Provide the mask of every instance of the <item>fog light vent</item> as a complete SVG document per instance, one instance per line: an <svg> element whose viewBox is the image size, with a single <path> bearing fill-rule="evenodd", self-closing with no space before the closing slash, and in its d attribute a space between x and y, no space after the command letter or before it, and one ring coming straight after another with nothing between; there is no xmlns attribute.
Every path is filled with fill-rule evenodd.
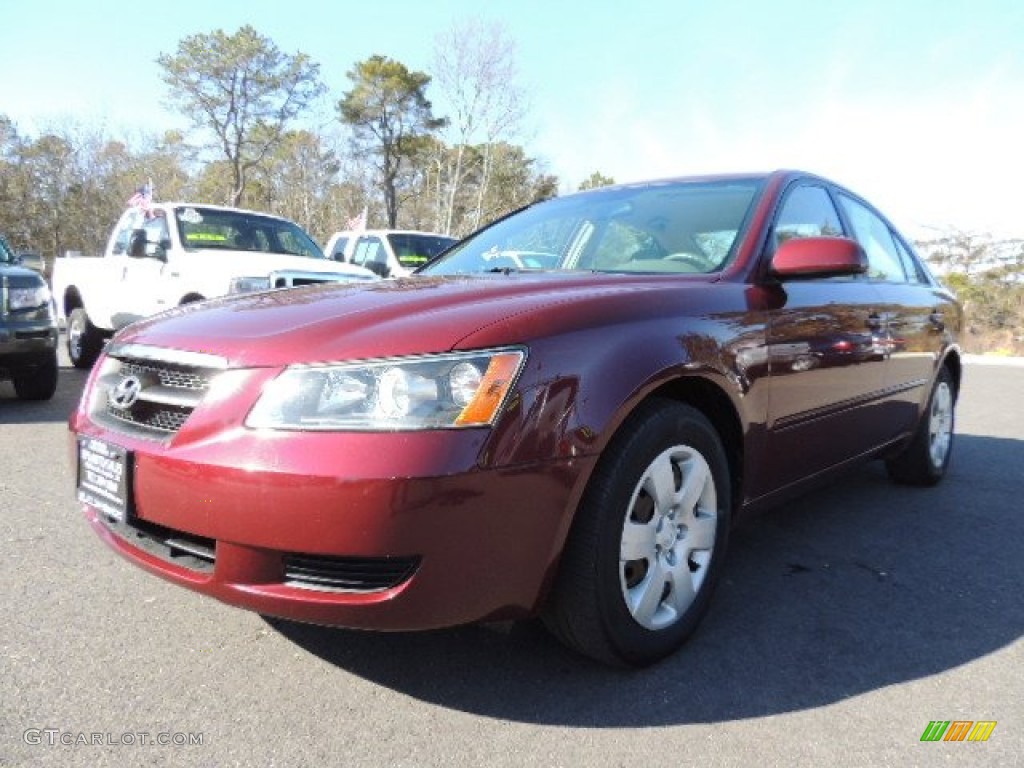
<svg viewBox="0 0 1024 768"><path fill-rule="evenodd" d="M291 554L284 558L285 583L291 586L313 589L344 591L369 592L386 590L397 586L411 578L419 566L420 557L383 557L379 558L343 557L297 554Z"/></svg>

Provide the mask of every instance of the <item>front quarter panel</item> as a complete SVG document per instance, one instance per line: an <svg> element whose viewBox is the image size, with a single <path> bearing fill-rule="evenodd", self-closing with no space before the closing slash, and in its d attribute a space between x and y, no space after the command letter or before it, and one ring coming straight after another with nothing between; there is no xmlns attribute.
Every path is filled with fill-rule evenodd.
<svg viewBox="0 0 1024 768"><path fill-rule="evenodd" d="M688 378L699 378L722 391L744 423L763 423L759 378L768 370L749 365L750 349L763 345L764 332L763 315L751 302L751 293L739 284L704 284L692 290L654 294L623 304L619 299L603 309L603 321L588 327L581 321L594 307L562 306L539 317L532 314L505 320L499 333L506 343L524 343L530 351L523 373L482 457L483 466L504 466L602 453L619 426L645 398ZM492 328L459 344L466 347L495 345L497 329Z"/></svg>

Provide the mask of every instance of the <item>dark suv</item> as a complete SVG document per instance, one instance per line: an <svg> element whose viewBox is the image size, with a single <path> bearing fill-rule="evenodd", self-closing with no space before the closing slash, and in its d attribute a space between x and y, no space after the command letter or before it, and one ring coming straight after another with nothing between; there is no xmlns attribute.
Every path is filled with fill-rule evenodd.
<svg viewBox="0 0 1024 768"><path fill-rule="evenodd" d="M57 345L58 334L51 293L44 279L39 273L19 265L20 260L0 236L0 378L11 378L18 398L29 400L47 400L55 393L58 378Z"/></svg>

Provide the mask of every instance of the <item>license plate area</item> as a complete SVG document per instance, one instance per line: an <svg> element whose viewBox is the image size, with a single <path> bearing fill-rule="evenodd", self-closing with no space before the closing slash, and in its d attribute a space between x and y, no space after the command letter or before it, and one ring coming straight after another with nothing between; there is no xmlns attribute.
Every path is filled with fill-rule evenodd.
<svg viewBox="0 0 1024 768"><path fill-rule="evenodd" d="M78 448L77 497L79 501L94 507L120 522L126 522L132 514L132 455L127 449L95 438L78 437Z"/></svg>

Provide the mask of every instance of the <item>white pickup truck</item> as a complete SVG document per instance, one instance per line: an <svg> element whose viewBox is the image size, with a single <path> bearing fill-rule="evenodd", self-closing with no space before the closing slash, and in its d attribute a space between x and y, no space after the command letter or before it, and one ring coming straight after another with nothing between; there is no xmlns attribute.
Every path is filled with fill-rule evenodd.
<svg viewBox="0 0 1024 768"><path fill-rule="evenodd" d="M316 243L295 223L275 216L227 207L186 203L158 203L126 210L111 233L103 258L61 258L55 262L52 279L53 293L61 317L66 322L68 351L71 361L78 369L92 366L107 339L120 328L136 320L182 304L232 293L290 287L315 283L380 279L369 270L327 258Z"/></svg>
<svg viewBox="0 0 1024 768"><path fill-rule="evenodd" d="M410 275L414 269L422 266L455 243L455 238L439 233L408 230L362 230L335 232L324 249L329 258L365 267L381 277L397 277Z"/></svg>

